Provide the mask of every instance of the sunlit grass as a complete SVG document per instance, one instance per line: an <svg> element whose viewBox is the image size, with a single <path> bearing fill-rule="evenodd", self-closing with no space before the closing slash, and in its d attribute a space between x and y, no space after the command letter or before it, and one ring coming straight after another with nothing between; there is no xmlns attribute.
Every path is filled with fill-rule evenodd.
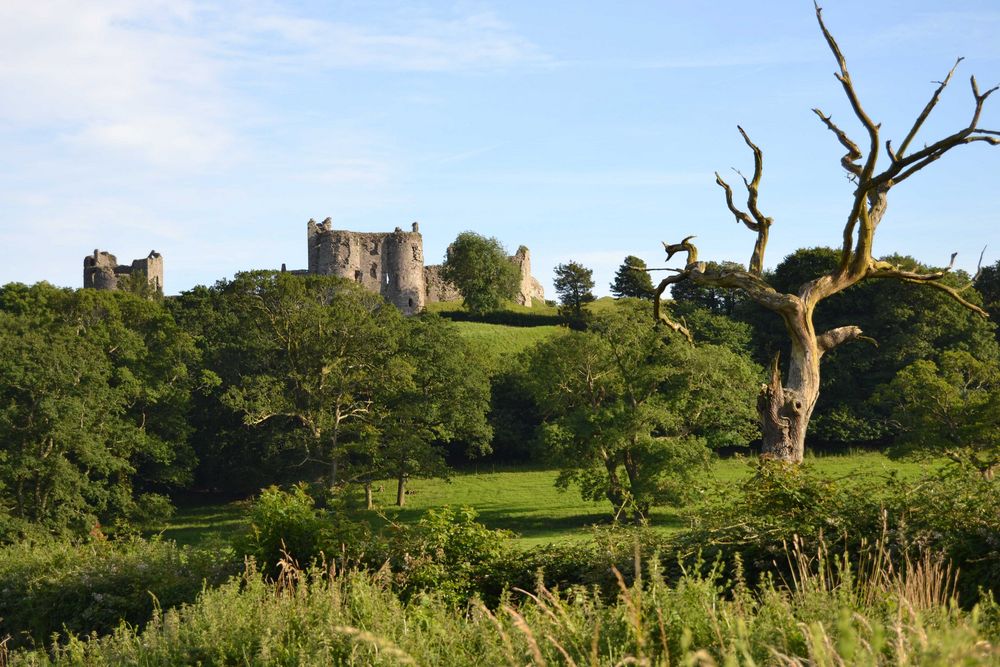
<svg viewBox="0 0 1000 667"><path fill-rule="evenodd" d="M538 343L551 337L560 331L561 327L556 326L516 327L475 322L455 322L454 324L462 338L478 348L489 357L496 361L510 358L533 346Z"/></svg>
<svg viewBox="0 0 1000 667"><path fill-rule="evenodd" d="M453 473L449 481L438 479L410 479L404 508L395 507L395 481L385 480L375 483L375 510L356 509L351 512L355 518L367 520L377 526L386 521L413 523L428 509L447 505L474 507L479 514L479 520L489 527L507 529L518 535L518 543L525 548L548 542L588 539L590 526L610 524L614 511L609 502L584 501L575 488L560 492L554 484L558 471L553 469L513 469L484 465ZM242 502L182 508L160 529L164 538L191 545L223 545L243 528L246 503ZM894 461L879 453L854 454L809 457L806 462L832 478L859 476L917 476L923 467L915 463ZM740 484L752 471L746 460L738 457L717 460L706 477L706 487L725 494L726 486ZM662 507L652 511L651 524L654 529L664 532L676 531L684 525L678 508ZM359 492L352 497L357 506Z"/></svg>

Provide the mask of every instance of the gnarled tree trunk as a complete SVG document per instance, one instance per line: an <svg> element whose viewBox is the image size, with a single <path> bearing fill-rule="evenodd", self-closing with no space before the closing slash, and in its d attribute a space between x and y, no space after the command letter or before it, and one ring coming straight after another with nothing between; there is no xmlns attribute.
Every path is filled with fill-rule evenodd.
<svg viewBox="0 0 1000 667"><path fill-rule="evenodd" d="M757 406L761 421L762 441L762 455L768 458L799 463L803 460L806 435L810 419L818 399L820 378L819 361L821 355L812 326L811 314L798 309L795 318L786 318L786 324L792 343L787 385L782 384L779 355L775 355L771 363L768 382L761 387Z"/></svg>

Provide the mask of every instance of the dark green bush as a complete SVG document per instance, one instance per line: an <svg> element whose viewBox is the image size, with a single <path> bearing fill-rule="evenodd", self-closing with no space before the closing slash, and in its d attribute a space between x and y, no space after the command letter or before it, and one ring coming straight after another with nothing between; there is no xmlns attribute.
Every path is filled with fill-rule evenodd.
<svg viewBox="0 0 1000 667"><path fill-rule="evenodd" d="M68 632L83 634L109 632L123 621L136 625L145 624L156 606L166 608L194 600L204 586L217 584L240 569L224 554L178 547L175 543L135 539L123 542L96 541L78 545L55 542L25 542L0 549L0 638L10 635L14 645L46 642L53 633Z"/></svg>
<svg viewBox="0 0 1000 667"><path fill-rule="evenodd" d="M400 527L385 541L386 560L392 569L394 583L403 599L407 600L417 593L432 592L440 598L456 604L463 604L471 597L477 596L495 602L509 583L516 553L510 539L513 535L507 531L489 529L474 520L478 514L470 507L456 509L444 507L428 510L414 527Z"/></svg>
<svg viewBox="0 0 1000 667"><path fill-rule="evenodd" d="M336 558L348 550L352 560L362 555L370 537L366 525L346 520L334 501L324 510L318 510L305 484L299 484L286 491L274 486L264 489L249 510L249 531L237 539L235 546L239 554L254 557L264 573L273 576L279 571L278 562L289 558L301 567L306 567L325 558Z"/></svg>
<svg viewBox="0 0 1000 667"><path fill-rule="evenodd" d="M788 575L787 547L795 540L814 553L822 542L854 556L877 549L891 557L898 567L925 552L948 560L960 571L959 593L966 604L978 600L980 587L1000 594L1000 484L959 469L931 472L918 479L906 480L893 476L837 479L822 478L809 465L791 466L775 462L758 462L738 493L726 492L689 511L693 526L673 540L683 557L699 553L711 560L717 558L730 564L738 554L745 565L747 577L753 583L768 574Z"/></svg>
<svg viewBox="0 0 1000 667"><path fill-rule="evenodd" d="M565 321L560 315L503 310L476 314L468 311L460 310L440 311L441 316L447 319L458 322L475 322L520 327L552 326L561 324Z"/></svg>

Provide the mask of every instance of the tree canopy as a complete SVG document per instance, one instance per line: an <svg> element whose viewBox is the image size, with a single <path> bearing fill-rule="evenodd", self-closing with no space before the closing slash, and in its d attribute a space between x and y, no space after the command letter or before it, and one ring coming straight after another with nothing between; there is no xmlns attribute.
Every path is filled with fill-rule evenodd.
<svg viewBox="0 0 1000 667"><path fill-rule="evenodd" d="M641 521L653 505L679 501L689 496L709 459L708 446L745 443L756 433L749 401L758 382L758 371L746 357L716 346L695 347L666 339L648 326L649 305L629 300L608 314L599 315L584 332L568 331L526 353L531 389L544 414L544 445L551 459L562 468L558 483L578 485L585 499L607 499L617 512Z"/></svg>
<svg viewBox="0 0 1000 667"><path fill-rule="evenodd" d="M504 302L513 298L517 293L520 277L519 269L510 261L502 244L494 237L488 238L471 231L460 233L448 249L442 268L442 278L456 286L463 298L465 305L471 312L480 314L500 309Z"/></svg>
<svg viewBox="0 0 1000 667"><path fill-rule="evenodd" d="M624 260L623 264L617 269L614 280L610 285L611 293L617 298L630 297L644 299L652 298L655 290L645 261L633 255L629 255Z"/></svg>
<svg viewBox="0 0 1000 667"><path fill-rule="evenodd" d="M594 301L595 297L592 291L594 286L593 271L574 261L560 264L555 267L554 289L559 296L562 313L566 316L576 320L583 317L585 304Z"/></svg>

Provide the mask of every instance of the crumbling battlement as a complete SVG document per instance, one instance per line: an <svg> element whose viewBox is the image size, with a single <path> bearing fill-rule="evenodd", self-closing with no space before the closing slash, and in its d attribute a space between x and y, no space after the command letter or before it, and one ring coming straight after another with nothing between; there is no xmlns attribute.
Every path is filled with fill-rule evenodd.
<svg viewBox="0 0 1000 667"><path fill-rule="evenodd" d="M118 265L116 257L108 252L95 249L92 254L83 259L83 287L107 290L118 290L119 278L125 276L144 275L148 283L157 290L163 292L163 257L153 249L146 258L133 260L130 265Z"/></svg>
<svg viewBox="0 0 1000 667"><path fill-rule="evenodd" d="M425 289L422 239L417 222L412 224L412 231L406 232L399 228L389 233L367 233L332 229L332 221L328 218L319 224L310 219L307 225L308 253L308 270L310 274L335 275L357 282L370 291L379 293L407 315L421 312L425 303Z"/></svg>

